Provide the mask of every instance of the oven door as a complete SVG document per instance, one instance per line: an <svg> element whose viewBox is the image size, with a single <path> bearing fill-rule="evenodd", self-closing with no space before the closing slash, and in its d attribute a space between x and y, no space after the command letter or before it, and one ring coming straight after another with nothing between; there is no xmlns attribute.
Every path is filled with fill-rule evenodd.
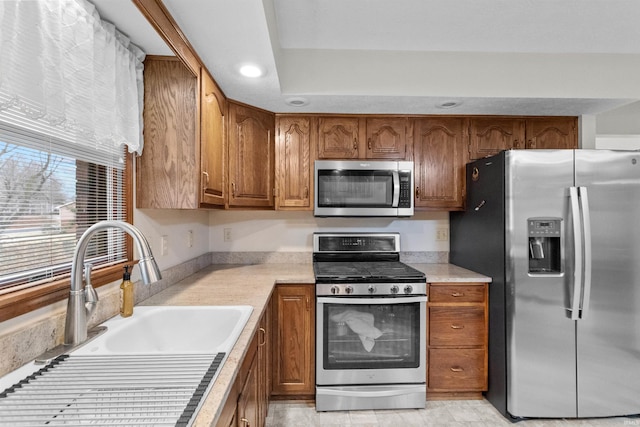
<svg viewBox="0 0 640 427"><path fill-rule="evenodd" d="M424 384L426 380L426 358L424 353L426 346L426 296L386 297L347 297L339 298L318 296L317 301L316 344L316 382L318 386L328 385L377 384Z"/></svg>

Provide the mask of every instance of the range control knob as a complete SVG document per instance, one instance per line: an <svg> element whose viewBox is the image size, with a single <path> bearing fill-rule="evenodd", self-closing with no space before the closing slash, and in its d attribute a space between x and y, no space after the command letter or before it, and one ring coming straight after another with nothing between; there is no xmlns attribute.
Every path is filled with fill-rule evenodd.
<svg viewBox="0 0 640 427"><path fill-rule="evenodd" d="M407 294L411 294L413 291L413 287L410 285L406 285L404 288L404 293Z"/></svg>
<svg viewBox="0 0 640 427"><path fill-rule="evenodd" d="M394 286L391 286L390 290L392 294L397 294L399 291L399 287L396 285L392 285Z"/></svg>
<svg viewBox="0 0 640 427"><path fill-rule="evenodd" d="M352 286L350 285L349 285L345 287L345 293L350 294L352 294L354 290Z"/></svg>
<svg viewBox="0 0 640 427"><path fill-rule="evenodd" d="M376 292L376 288L372 285L369 285L367 291L368 289L368 293L372 294Z"/></svg>
<svg viewBox="0 0 640 427"><path fill-rule="evenodd" d="M340 290L339 286L333 285L330 289L331 294L339 294Z"/></svg>

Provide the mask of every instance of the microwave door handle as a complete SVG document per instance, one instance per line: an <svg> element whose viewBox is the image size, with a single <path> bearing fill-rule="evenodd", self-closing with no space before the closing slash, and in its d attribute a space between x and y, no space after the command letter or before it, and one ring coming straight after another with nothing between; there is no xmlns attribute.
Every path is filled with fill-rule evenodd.
<svg viewBox="0 0 640 427"><path fill-rule="evenodd" d="M400 184L399 173L397 170L393 170L395 171L392 171L393 181L393 196L392 207L396 208L399 206L400 192Z"/></svg>

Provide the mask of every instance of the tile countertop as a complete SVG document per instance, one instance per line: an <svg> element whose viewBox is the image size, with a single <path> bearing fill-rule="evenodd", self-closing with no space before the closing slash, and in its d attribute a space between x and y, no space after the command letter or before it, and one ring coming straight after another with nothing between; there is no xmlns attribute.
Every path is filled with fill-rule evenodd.
<svg viewBox="0 0 640 427"><path fill-rule="evenodd" d="M194 421L193 426L206 426L215 425L228 394L231 385L235 379L248 346L256 330L258 322L272 293L275 284L314 284L313 264L258 264L256 265L212 265L181 281L144 301L141 305L251 305L254 309L244 329L224 364ZM491 282L490 278L450 264L409 264L427 274L427 282Z"/></svg>

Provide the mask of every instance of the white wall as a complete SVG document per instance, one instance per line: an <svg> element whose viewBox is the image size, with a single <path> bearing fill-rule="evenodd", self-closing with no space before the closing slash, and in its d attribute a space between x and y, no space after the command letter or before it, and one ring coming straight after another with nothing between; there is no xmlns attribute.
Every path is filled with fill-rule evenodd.
<svg viewBox="0 0 640 427"><path fill-rule="evenodd" d="M311 212L255 211L211 211L210 217L209 239L211 243L210 250L216 252L257 252L261 251L312 252L312 233L319 231L325 232L332 231L344 232L359 231L363 232L376 231L400 232L402 251L449 251L448 237L445 241L436 241L436 232L438 228L444 228L448 235L449 225L449 212L418 213L413 217L408 219L390 218L315 218ZM225 228L231 230L231 241L224 241Z"/></svg>
<svg viewBox="0 0 640 427"><path fill-rule="evenodd" d="M210 251L209 232L209 212L205 210L170 210L148 209L135 209L133 224L140 229L150 243L153 254L161 270L180 264ZM163 254L161 243L162 236L166 236L167 248L166 254ZM193 238L192 246L189 246L188 231L192 231Z"/></svg>
<svg viewBox="0 0 640 427"><path fill-rule="evenodd" d="M596 115L596 131L598 135L640 135L640 102L635 102L625 106L606 112Z"/></svg>

